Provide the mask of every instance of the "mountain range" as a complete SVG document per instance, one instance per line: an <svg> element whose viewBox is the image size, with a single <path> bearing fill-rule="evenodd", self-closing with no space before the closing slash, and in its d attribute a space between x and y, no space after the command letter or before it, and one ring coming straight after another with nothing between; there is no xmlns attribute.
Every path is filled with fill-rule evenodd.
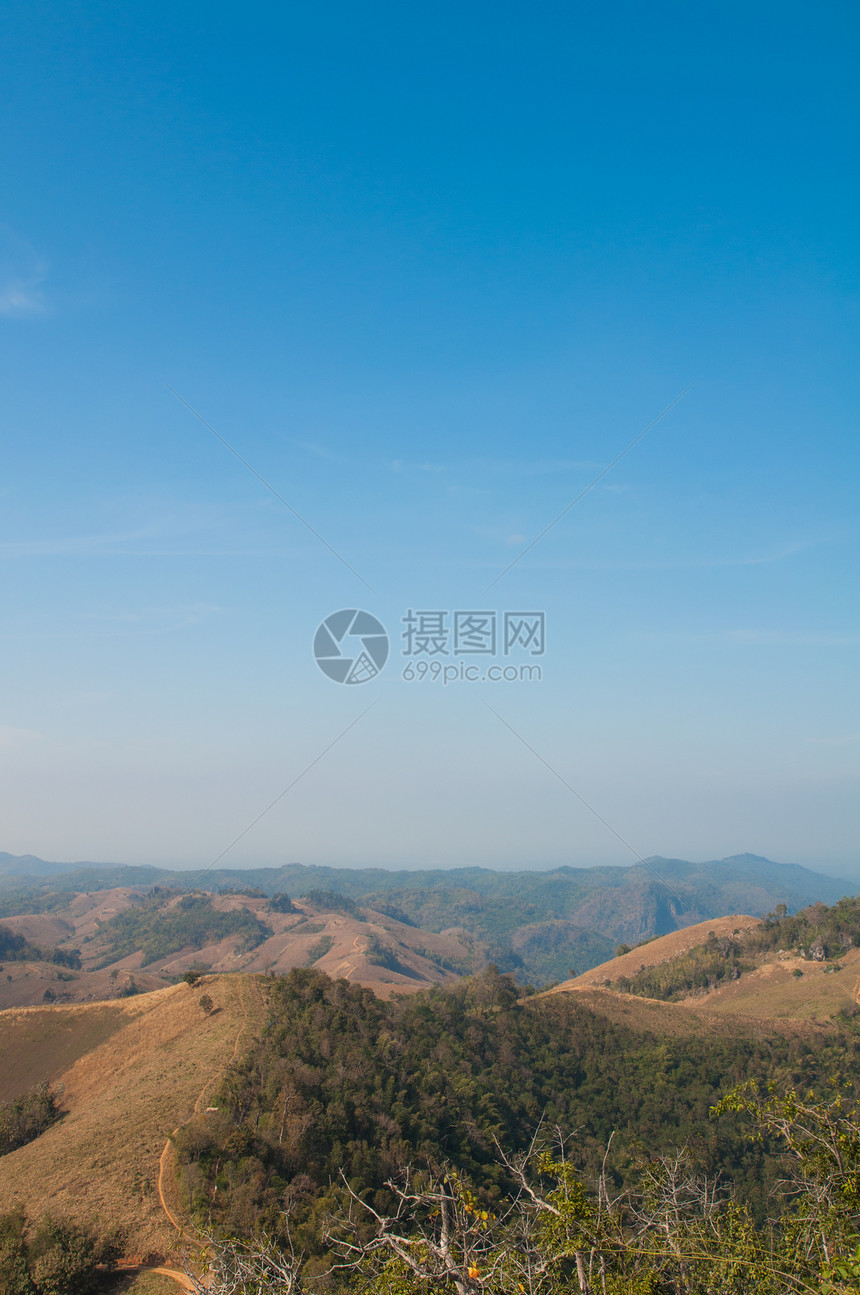
<svg viewBox="0 0 860 1295"><path fill-rule="evenodd" d="M112 891L99 924L137 906L158 887L163 921L180 893L231 897L229 905L218 898L219 919L181 925L189 939L170 948L172 973L204 960L217 969L297 965L287 949L302 922L267 916L265 900L274 896L311 897L303 917L330 941L323 969L338 975L331 958L347 966L349 949L341 947L348 925L355 952L362 952L368 928L351 926L370 920L374 925L368 958L353 967L354 980L378 985L380 965L403 970L405 988L416 988L427 976L468 973L490 963L538 986L569 978L611 958L620 942L631 945L731 913L763 915L783 903L790 913L815 902L835 903L851 885L795 864L787 865L748 853L702 863L656 856L630 867L557 868L550 871L501 872L479 867L424 870L349 869L288 864L278 868L221 869L196 872L143 865L48 862L31 855L0 854L0 920L20 926L26 914L52 914L58 946L73 947L81 929L94 936L96 902L73 898ZM28 937L34 946L49 947L44 921ZM128 970L130 925L115 960ZM232 933L225 924L226 907L234 910ZM134 969L149 966L144 948ZM91 970L95 967L94 948L85 952ZM155 949L150 928L146 927L147 948ZM107 945L99 964L106 968L110 950ZM255 935L250 924L264 925Z"/></svg>

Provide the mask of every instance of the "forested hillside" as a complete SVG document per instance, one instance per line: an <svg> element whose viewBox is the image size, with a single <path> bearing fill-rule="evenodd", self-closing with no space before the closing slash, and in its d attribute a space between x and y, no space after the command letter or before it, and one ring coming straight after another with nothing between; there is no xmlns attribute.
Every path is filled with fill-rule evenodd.
<svg viewBox="0 0 860 1295"><path fill-rule="evenodd" d="M588 1181L595 1181L602 1166L614 1192L627 1189L653 1157L681 1147L701 1174L721 1175L737 1201L763 1226L779 1171L771 1143L750 1144L734 1116L711 1117L710 1110L730 1088L753 1077L826 1095L830 1078L840 1074L853 1093L860 1071L860 1031L853 1016L827 1034L701 1031L701 1021L681 1036L656 1038L614 1025L564 995L538 999L519 997L512 981L494 972L411 998L382 1003L366 990L307 970L269 982L270 1021L260 1041L231 1071L212 1103L218 1109L186 1126L176 1139L187 1208L201 1222L244 1235L282 1228L287 1209L293 1242L322 1258L327 1250L324 1219L347 1206L351 1191L386 1214L396 1207L388 1186L408 1166L438 1178L454 1168L473 1183L486 1210L498 1211L515 1186L500 1150L510 1157L526 1151L539 1128L567 1131L570 1163Z"/></svg>

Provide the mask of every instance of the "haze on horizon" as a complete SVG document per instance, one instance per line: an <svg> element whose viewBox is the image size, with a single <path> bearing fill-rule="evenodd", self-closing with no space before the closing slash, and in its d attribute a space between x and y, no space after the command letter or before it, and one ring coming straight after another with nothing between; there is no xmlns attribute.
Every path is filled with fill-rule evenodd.
<svg viewBox="0 0 860 1295"><path fill-rule="evenodd" d="M846 875L856 864L860 718L857 693L857 211L855 67L858 15L852 6L580 6L437 6L431 15L386 3L256 12L218 5L10 3L5 21L3 145L7 180L0 216L0 305L5 395L0 550L3 577L0 849L16 854L205 867L247 828L226 865L543 867L634 862L637 854L711 860L745 851ZM405 680L408 612L447 612L545 615L545 652L496 645L499 664L540 665L541 681ZM366 609L386 627L391 650L380 676L353 688L328 679L312 656L318 625L338 609ZM476 661L446 643L445 663Z"/></svg>

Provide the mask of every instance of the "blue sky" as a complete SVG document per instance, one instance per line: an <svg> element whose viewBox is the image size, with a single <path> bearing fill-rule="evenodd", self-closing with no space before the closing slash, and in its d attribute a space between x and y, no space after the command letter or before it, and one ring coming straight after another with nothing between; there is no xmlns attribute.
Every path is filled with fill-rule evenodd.
<svg viewBox="0 0 860 1295"><path fill-rule="evenodd" d="M530 867L632 861L636 853L711 858L746 850L822 868L856 870L858 782L857 615L857 12L855 6L634 4L261 7L92 3L7 5L2 50L0 293L4 403L2 450L2 849L48 856L207 865L372 703L370 710L229 853L232 862ZM544 610L547 630L541 682L404 682L399 621L408 609ZM365 607L389 629L393 651L380 677L354 688L333 684L315 667L310 644L325 615ZM165 386L175 388L372 588L360 582ZM527 553L529 544L687 387L685 396ZM628 843L626 847L505 728L486 702Z"/></svg>

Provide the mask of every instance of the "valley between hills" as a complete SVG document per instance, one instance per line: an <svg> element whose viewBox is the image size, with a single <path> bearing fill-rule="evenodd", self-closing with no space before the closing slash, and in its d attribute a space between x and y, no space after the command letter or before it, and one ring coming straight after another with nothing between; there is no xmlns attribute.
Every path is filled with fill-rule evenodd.
<svg viewBox="0 0 860 1295"><path fill-rule="evenodd" d="M491 1125L515 1141L542 1119L540 1106L588 1131L582 1146L584 1172L616 1128L618 1145L649 1139L655 1149L674 1134L701 1143L702 1154L741 1165L738 1151L701 1140L708 1105L752 1070L763 1078L817 1078L860 1057L860 904L814 904L793 917L785 905L769 918L741 911L686 924L638 943L555 984L519 988L491 966L487 929L414 926L410 912L317 889L296 898L158 887L5 887L0 1011L0 1105L46 1084L58 1095L59 1116L35 1138L0 1157L0 1214L22 1207L33 1219L52 1214L123 1236L123 1268L113 1289L158 1295L182 1285L185 1268L201 1263L200 1227L223 1226L235 1232L267 1217L280 1191L308 1219L331 1171L340 1136L323 1132L357 1081L337 1034L368 1013L391 1012L374 1029L422 1031L463 1013L463 1059L439 1068L433 1051L411 1065L419 1087L445 1086L459 1066L479 1085L456 1119L469 1132L450 1152L473 1173L486 1156L472 1147L494 1092ZM397 1146L424 1155L420 1139L386 1097L370 1125L382 1128L394 1112ZM281 1117L281 1144L266 1129L277 1114L264 1092L273 1065L294 1105ZM290 1005L316 999L322 1054ZM739 1187L755 1204L770 1171L744 1164ZM652 1096L624 1102L634 1074L662 1075ZM527 1068L536 1096L519 1099L510 1066ZM496 1058L493 1030L515 1030ZM285 1119L296 1146L283 1161ZM386 1067L377 1043L365 1065ZM630 1152L620 1154L615 1171L623 1177ZM561 1062L541 1061L550 1043Z"/></svg>
<svg viewBox="0 0 860 1295"><path fill-rule="evenodd" d="M586 972L611 958L620 944L633 945L733 913L765 914L782 902L792 911L814 902L834 903L845 893L847 884L806 869L746 854L706 864L656 858L630 868L561 868L548 872L496 872L480 868L393 872L292 866L277 868L193 873L117 865L57 865L27 856L0 856L0 1008L107 999L166 987L190 969L209 972L285 972L304 965L369 986L382 995L415 991L493 966L538 989Z"/></svg>
<svg viewBox="0 0 860 1295"><path fill-rule="evenodd" d="M207 975L193 985L184 982L119 1001L9 1009L0 1013L0 1053L4 1058L0 1099L7 1101L46 1081L62 1092L63 1117L34 1141L2 1158L0 1213L23 1205L32 1216L60 1213L98 1229L108 1222L128 1236L125 1264L181 1269L194 1247L195 1228L177 1185L171 1135L191 1118L205 1119L208 1099L235 1058L266 1023L266 976L259 973ZM606 987L646 955L651 966L680 955L679 937L669 934L546 992L546 997L573 1000L590 1012L640 1036L681 1039L704 1035L738 1037L775 1032L790 1040L826 1035L839 1014L855 1008L860 998L860 948L848 951L836 975L827 966L792 956L768 961L731 984L676 1004L646 999ZM753 920L732 915L719 923L705 923L684 933L683 952L696 940ZM199 1005L203 992L211 998L214 1007L204 1014ZM171 1277L163 1276L165 1291L175 1288ZM803 978L791 975L801 962Z"/></svg>

